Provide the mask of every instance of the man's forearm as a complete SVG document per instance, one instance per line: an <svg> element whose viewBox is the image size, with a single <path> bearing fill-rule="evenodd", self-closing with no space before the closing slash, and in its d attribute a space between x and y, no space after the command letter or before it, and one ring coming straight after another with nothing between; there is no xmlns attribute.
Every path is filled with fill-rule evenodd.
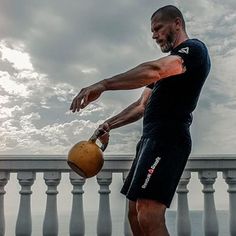
<svg viewBox="0 0 236 236"><path fill-rule="evenodd" d="M152 83L158 80L159 79L159 75L156 69L149 63L144 63L126 72L101 81L101 82L105 88L105 90L126 90L140 88Z"/></svg>
<svg viewBox="0 0 236 236"><path fill-rule="evenodd" d="M120 127L136 121L142 118L143 116L144 111L144 107L143 107L137 103L139 102L135 102L129 106L121 112L115 116L105 121L105 123L108 123L110 129L112 129Z"/></svg>

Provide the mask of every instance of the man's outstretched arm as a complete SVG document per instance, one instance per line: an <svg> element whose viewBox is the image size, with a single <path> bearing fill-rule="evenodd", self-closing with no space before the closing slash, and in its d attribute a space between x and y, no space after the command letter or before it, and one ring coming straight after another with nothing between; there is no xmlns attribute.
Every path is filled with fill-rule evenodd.
<svg viewBox="0 0 236 236"><path fill-rule="evenodd" d="M145 107L150 96L152 91L150 88L145 88L140 98L135 102L130 105L118 114L113 117L110 118L103 123L108 125L108 129L106 129L106 131L110 131L112 129L120 127L134 122L142 118L144 113Z"/></svg>
<svg viewBox="0 0 236 236"><path fill-rule="evenodd" d="M149 88L145 88L140 98L135 102L130 105L122 111L116 115L110 118L98 127L99 130L102 130L106 133L100 137L99 136L99 140L103 143L108 143L109 141L109 131L116 128L121 127L134 122L142 118L144 113L145 108L149 98L151 96L152 90Z"/></svg>
<svg viewBox="0 0 236 236"><path fill-rule="evenodd" d="M147 62L140 65L124 73L120 74L108 79L101 81L105 87L106 90L126 90L139 88L168 77L174 75L183 73L185 71L182 58L178 56L171 55L171 56L164 57L158 60Z"/></svg>
<svg viewBox="0 0 236 236"><path fill-rule="evenodd" d="M158 60L147 62L140 65L124 73L115 76L108 79L105 79L99 82L88 87L82 89L79 94L75 97L71 105L70 110L74 112L84 108L91 102L97 99L104 91L111 90L124 90L140 88L157 81L165 78L185 72L185 68L183 64L183 60L178 56L171 55L171 56L164 57Z"/></svg>

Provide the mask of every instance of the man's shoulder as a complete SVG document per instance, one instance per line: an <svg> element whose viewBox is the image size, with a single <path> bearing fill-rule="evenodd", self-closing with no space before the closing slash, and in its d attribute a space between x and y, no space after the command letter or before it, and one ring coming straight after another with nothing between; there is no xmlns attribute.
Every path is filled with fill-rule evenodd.
<svg viewBox="0 0 236 236"><path fill-rule="evenodd" d="M190 52L190 49L195 51L198 50L207 50L207 48L205 44L200 40L195 38L191 39L189 39L180 44L177 49L179 52L188 53Z"/></svg>
<svg viewBox="0 0 236 236"><path fill-rule="evenodd" d="M207 47L206 46L201 40L197 39L193 38L195 39L188 39L180 44L175 48L173 50L171 53L171 55L178 55L186 59L187 58L191 57L195 57L195 56L199 57L199 55L207 55L208 53Z"/></svg>
<svg viewBox="0 0 236 236"><path fill-rule="evenodd" d="M198 39L187 39L176 47L171 53L171 55L177 55L181 57L182 58L187 69L194 69L205 64L209 65L210 63L209 56L207 48L203 42Z"/></svg>

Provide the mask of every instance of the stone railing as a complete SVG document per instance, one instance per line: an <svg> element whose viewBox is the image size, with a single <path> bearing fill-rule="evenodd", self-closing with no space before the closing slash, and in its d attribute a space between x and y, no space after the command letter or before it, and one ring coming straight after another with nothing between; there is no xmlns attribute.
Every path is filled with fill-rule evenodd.
<svg viewBox="0 0 236 236"><path fill-rule="evenodd" d="M20 194L20 200L15 230L15 235L21 236L35 235L32 231L31 200L31 188L36 178L36 173L43 173L44 178L47 189L46 193L47 199L42 231L42 235L47 236L58 235L57 187L60 183L62 173L69 173L70 182L73 189L72 194L73 197L69 228L69 234L74 236L79 235L85 235L85 227L83 197L85 180L70 170L66 162L66 156L59 156L51 155L47 156L37 155L30 156L14 155L0 155L0 236L5 236L4 194L6 193L5 188L12 173L17 173L17 178L21 187ZM219 225L217 217L214 196L214 184L217 177L217 172L222 172L225 180L228 185L229 201L229 213L230 217L229 230L231 236L236 236L236 155L204 155L200 156L192 156L190 157L177 189L177 236L191 236L191 227L188 203L188 190L187 186L191 178L191 172L197 172L201 183L203 186L204 204L203 219L205 236L215 236L219 235ZM102 170L97 176L97 182L100 187L99 192L99 205L97 225L97 235L103 236L112 234L112 224L109 194L111 190L109 186L112 182L112 173L123 173L123 180L125 179L132 162L132 155L106 155L105 162ZM131 235L127 217L127 201L124 215L124 235Z"/></svg>

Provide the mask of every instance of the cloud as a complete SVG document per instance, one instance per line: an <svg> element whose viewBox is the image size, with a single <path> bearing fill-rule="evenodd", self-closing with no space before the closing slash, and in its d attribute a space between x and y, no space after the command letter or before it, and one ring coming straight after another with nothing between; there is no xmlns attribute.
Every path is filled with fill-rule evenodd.
<svg viewBox="0 0 236 236"><path fill-rule="evenodd" d="M22 52L24 50L23 48L18 46L16 49L12 49L6 46L4 41L1 41L0 44L0 49L1 55L2 53L1 59L3 62L6 61L12 64L13 68L17 70L33 70L32 63L31 65L29 54Z"/></svg>
<svg viewBox="0 0 236 236"><path fill-rule="evenodd" d="M0 75L1 79L0 84L1 88L10 94L14 95L20 94L22 96L27 96L28 94L27 89L26 91L26 86L24 84L15 82L8 73L9 72L0 72Z"/></svg>
<svg viewBox="0 0 236 236"><path fill-rule="evenodd" d="M157 8L167 4L166 1L158 1L150 0L148 5L142 1L116 1L110 2L102 1L49 2L45 1L34 2L4 1L0 10L1 39L0 44L0 101L1 143L0 148L2 153L66 153L70 146L79 140L86 139L91 135L96 127L106 119L114 115L139 98L142 89L130 91L111 91L104 94L95 102L79 113L72 114L69 110L70 103L81 88L129 69L144 61L153 60L162 56L160 50L154 45L150 31L150 16ZM227 1L223 4L219 1L211 1L207 0L195 1L169 1L168 4L175 4L182 10L186 19L187 28L190 36L202 39L208 46L212 61L212 70L202 92L197 109L194 113L194 122L192 126L192 132L194 144L193 153L218 153L235 152L234 142L235 138L235 104L235 79L234 81L236 50L236 27L234 23L236 16L234 10L236 6L235 1ZM129 126L113 130L110 143L107 152L134 152L136 143L141 134L141 121Z"/></svg>

